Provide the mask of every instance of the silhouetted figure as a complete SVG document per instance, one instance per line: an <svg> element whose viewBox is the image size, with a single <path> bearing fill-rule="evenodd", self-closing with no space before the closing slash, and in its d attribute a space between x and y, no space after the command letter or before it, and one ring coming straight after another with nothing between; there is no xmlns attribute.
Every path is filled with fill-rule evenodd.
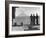
<svg viewBox="0 0 46 38"><path fill-rule="evenodd" d="M35 15L33 13L33 25L35 25Z"/></svg>
<svg viewBox="0 0 46 38"><path fill-rule="evenodd" d="M36 14L36 24L38 24L38 14Z"/></svg>
<svg viewBox="0 0 46 38"><path fill-rule="evenodd" d="M23 22L21 22L21 26L23 26Z"/></svg>
<svg viewBox="0 0 46 38"><path fill-rule="evenodd" d="M32 26L33 22L33 17L31 13L30 19L30 23Z"/></svg>

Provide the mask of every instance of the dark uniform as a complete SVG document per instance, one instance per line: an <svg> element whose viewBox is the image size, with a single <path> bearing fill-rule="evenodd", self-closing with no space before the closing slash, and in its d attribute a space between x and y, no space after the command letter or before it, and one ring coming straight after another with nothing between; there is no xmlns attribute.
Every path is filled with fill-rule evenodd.
<svg viewBox="0 0 46 38"><path fill-rule="evenodd" d="M38 14L36 14L36 24L38 24Z"/></svg>
<svg viewBox="0 0 46 38"><path fill-rule="evenodd" d="M35 25L35 15L33 13L33 25Z"/></svg>
<svg viewBox="0 0 46 38"><path fill-rule="evenodd" d="M32 26L33 22L33 17L31 13L30 20L31 20L30 23Z"/></svg>

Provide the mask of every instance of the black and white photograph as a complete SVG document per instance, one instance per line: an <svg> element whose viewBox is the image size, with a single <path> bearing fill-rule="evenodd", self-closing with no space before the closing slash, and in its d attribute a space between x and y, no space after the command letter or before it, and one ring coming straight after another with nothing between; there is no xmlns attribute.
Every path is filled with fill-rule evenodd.
<svg viewBox="0 0 46 38"><path fill-rule="evenodd" d="M44 20L44 15L43 17L44 13L44 5L43 7L44 3L34 3L32 2L31 4L28 2L21 3L23 2L19 3L13 3L15 4L11 3L10 3L8 7L9 7L9 11L8 24L8 31L9 29L8 35L27 35L25 34L30 35L28 34L33 35L33 34L36 35L34 34L38 35L36 34L40 35L41 34L42 35L44 31L44 22L43 24Z"/></svg>
<svg viewBox="0 0 46 38"><path fill-rule="evenodd" d="M40 7L12 7L12 30L15 31L27 31L36 30L40 30Z"/></svg>

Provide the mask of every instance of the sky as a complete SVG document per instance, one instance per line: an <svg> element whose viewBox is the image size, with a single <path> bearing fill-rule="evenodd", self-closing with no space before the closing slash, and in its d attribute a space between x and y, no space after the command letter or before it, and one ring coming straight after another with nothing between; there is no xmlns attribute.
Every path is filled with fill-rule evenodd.
<svg viewBox="0 0 46 38"><path fill-rule="evenodd" d="M23 14L23 16L31 16L29 15L34 14L36 15L36 12L39 16L40 12L40 7L20 7L18 8L14 8L16 9L15 12L15 16L22 16L21 14Z"/></svg>

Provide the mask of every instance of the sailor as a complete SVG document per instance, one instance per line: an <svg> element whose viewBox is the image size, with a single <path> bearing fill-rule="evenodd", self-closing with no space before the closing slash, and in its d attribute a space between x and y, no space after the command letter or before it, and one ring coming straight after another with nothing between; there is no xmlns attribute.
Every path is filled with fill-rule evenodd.
<svg viewBox="0 0 46 38"><path fill-rule="evenodd" d="M38 26L38 14L36 14L36 23Z"/></svg>
<svg viewBox="0 0 46 38"><path fill-rule="evenodd" d="M35 25L35 15L33 13L33 25Z"/></svg>

